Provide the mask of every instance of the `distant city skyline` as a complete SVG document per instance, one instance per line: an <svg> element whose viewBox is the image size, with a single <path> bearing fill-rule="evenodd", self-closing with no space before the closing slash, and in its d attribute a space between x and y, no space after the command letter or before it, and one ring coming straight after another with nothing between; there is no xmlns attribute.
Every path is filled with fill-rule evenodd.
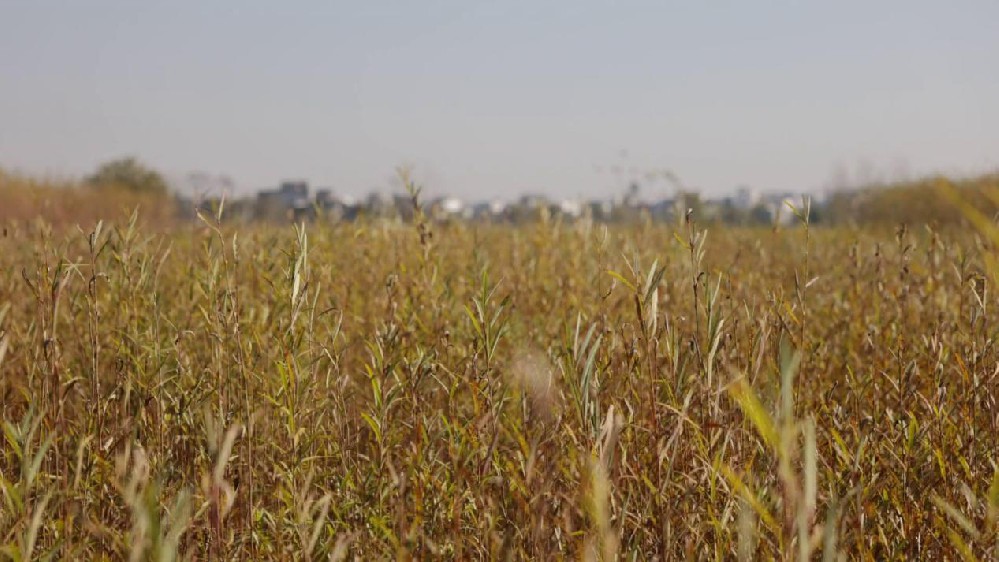
<svg viewBox="0 0 999 562"><path fill-rule="evenodd" d="M618 196L629 180L656 171L660 180L645 185L649 199L674 191L676 182L661 179L667 170L687 186L716 197L744 185L771 192L818 192L831 183L912 177L935 172L966 175L999 169L999 33L999 3L984 0L953 3L918 1L799 3L773 1L698 3L661 2L485 3L457 2L244 2L0 1L0 167L40 176L81 177L108 160L131 154L175 179L192 172L229 176L241 196L297 178L353 196L391 188L394 167L408 164L430 194L449 194L471 200L539 193L555 198Z"/></svg>

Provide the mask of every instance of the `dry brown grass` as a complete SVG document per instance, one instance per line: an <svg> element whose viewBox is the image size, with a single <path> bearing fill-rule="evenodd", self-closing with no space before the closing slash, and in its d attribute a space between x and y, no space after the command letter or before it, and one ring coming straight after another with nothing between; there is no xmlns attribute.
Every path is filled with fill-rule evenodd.
<svg viewBox="0 0 999 562"><path fill-rule="evenodd" d="M160 233L116 222L55 235L36 223L10 223L0 245L0 413L6 424L0 467L0 557L76 559L587 559L995 559L999 508L996 317L989 262L997 246L988 237L963 232L899 231L895 237L860 231L807 229L702 231L698 226L616 228L546 223L519 228L367 223L335 227L228 229L209 227Z"/></svg>
<svg viewBox="0 0 999 562"><path fill-rule="evenodd" d="M169 197L139 194L120 188L108 187L96 188L82 185L72 180L41 180L8 173L0 169L0 224L24 223L40 221L57 228L82 224L93 224L102 219L123 222L138 208L143 225L162 227L172 223L176 214L175 202Z"/></svg>

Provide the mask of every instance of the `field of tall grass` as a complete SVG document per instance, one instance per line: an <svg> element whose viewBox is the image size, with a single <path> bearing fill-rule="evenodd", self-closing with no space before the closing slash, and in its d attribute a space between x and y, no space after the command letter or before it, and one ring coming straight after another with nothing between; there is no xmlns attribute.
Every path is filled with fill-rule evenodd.
<svg viewBox="0 0 999 562"><path fill-rule="evenodd" d="M818 229L804 224L782 229L704 229L696 223L608 227L550 221L519 227L455 224L367 222L334 226L228 228L208 216L199 225L158 229L127 220L54 229L43 222L6 221L0 243L0 406L5 438L0 453L0 558L90 560L396 560L989 559L999 558L999 357L993 275L998 237L988 219L977 217L976 231Z"/></svg>

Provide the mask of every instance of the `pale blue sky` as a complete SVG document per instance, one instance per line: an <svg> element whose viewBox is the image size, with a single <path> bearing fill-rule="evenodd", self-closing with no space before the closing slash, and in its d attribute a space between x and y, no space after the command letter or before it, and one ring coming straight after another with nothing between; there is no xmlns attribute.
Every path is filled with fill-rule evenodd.
<svg viewBox="0 0 999 562"><path fill-rule="evenodd" d="M354 195L389 186L394 165L410 162L431 192L483 198L532 191L561 196L612 196L621 186L611 169L671 169L686 183L716 195L743 183L771 190L821 190L841 167L851 176L934 172L969 173L999 168L999 3L995 1L679 2L420 2L26 1L0 0L0 165L33 174L84 175L104 160L131 153L174 176L193 171L230 174L245 191L269 186L286 177L300 177ZM645 188L649 198L668 191L664 184Z"/></svg>

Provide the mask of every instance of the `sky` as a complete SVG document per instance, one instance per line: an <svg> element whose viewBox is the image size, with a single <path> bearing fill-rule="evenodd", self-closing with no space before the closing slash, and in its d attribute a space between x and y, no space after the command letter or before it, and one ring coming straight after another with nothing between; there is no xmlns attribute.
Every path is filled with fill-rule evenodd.
<svg viewBox="0 0 999 562"><path fill-rule="evenodd" d="M399 1L89 1L0 0L0 167L59 179L85 175L107 160L131 154L175 179L192 172L231 176L241 194L297 177L350 196L394 188L394 169L407 165L429 193L481 199L540 193L563 198L615 196L637 177L645 199L670 194L680 185L718 196L744 184L763 191L819 192L833 185L899 179L937 172L964 175L999 169L999 1L713 1L709 2Z"/></svg>

